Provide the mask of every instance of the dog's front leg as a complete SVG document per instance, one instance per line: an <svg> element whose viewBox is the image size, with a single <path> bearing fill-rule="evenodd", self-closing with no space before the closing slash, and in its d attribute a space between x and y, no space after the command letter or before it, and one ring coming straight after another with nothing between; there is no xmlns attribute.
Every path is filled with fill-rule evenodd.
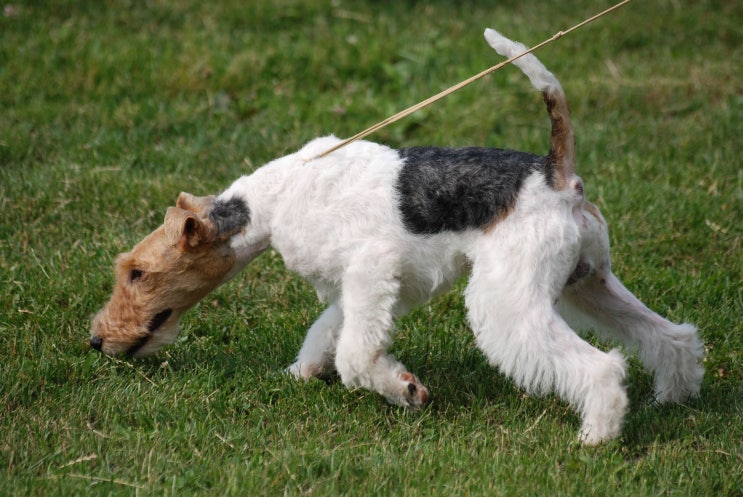
<svg viewBox="0 0 743 497"><path fill-rule="evenodd" d="M296 378L307 379L322 375L332 369L337 339L343 320L343 316L340 303L336 301L331 304L312 325L308 331L304 342L298 354L297 359L287 370Z"/></svg>
<svg viewBox="0 0 743 497"><path fill-rule="evenodd" d="M361 387L376 391L382 395L391 403L411 407L418 407L428 402L429 394L425 386L393 356L387 353L387 349L392 342L393 320L393 310L399 297L400 283L396 275L394 258L386 254L369 255L361 258L345 271L342 283L342 303L343 321L336 349L336 368L344 384L350 388Z"/></svg>

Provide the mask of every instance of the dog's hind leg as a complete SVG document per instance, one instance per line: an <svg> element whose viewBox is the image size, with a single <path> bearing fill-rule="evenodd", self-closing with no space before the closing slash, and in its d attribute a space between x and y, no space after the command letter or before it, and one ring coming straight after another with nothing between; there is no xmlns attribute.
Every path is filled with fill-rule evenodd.
<svg viewBox="0 0 743 497"><path fill-rule="evenodd" d="M582 210L576 215L581 233L581 249L577 267L569 279L559 301L561 314L579 328L591 328L603 335L617 339L630 348L638 350L642 363L654 376L656 400L660 402L679 402L698 393L705 372L700 364L704 349L695 327L689 324L674 324L649 309L628 290L622 284L611 271L608 231L602 215L592 203L585 202Z"/></svg>
<svg viewBox="0 0 743 497"><path fill-rule="evenodd" d="M306 337L295 362L287 370L297 378L307 379L311 377L320 376L332 369L335 353L335 348L338 334L343 322L343 316L340 303L336 301L329 306L312 325L308 331Z"/></svg>
<svg viewBox="0 0 743 497"><path fill-rule="evenodd" d="M609 271L599 271L565 288L561 300L561 312L569 319L621 341L627 346L638 351L642 363L654 376L655 397L658 402L679 402L698 394L705 371L700 363L704 350L696 328L690 324L674 324L649 309L640 301Z"/></svg>
<svg viewBox="0 0 743 497"><path fill-rule="evenodd" d="M478 248L479 257L473 257L472 274L465 293L469 321L479 346L491 363L528 391L538 394L554 392L578 411L582 419L580 438L586 444L597 444L619 435L628 399L623 386L626 367L624 359L618 351L604 352L593 347L578 336L559 315L554 304L559 289L552 284L558 277L554 258L540 258L539 251L544 249L544 244L505 246L504 237L494 237L492 247Z"/></svg>
<svg viewBox="0 0 743 497"><path fill-rule="evenodd" d="M389 402L410 407L417 407L427 402L429 396L428 391L413 374L391 355L387 353L387 347L392 344L393 312L399 299L400 282L395 265L395 256L375 250L364 250L365 254L357 257L356 262L346 269L342 283L342 303L343 321L336 349L336 369L345 385L350 388L361 387L376 391L384 396Z"/></svg>

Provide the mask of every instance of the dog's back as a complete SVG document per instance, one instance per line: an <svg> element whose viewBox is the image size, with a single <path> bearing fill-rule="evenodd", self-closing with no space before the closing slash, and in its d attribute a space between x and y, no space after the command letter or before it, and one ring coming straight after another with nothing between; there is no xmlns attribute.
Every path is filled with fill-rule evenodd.
<svg viewBox="0 0 743 497"><path fill-rule="evenodd" d="M411 147L398 151L404 163L397 180L396 187L399 194L398 206L405 226L411 233L428 235L445 231L461 231L465 229L487 229L509 214L526 177L536 172L541 174L550 182L552 170L548 157L519 151L480 147L453 148L431 147Z"/></svg>

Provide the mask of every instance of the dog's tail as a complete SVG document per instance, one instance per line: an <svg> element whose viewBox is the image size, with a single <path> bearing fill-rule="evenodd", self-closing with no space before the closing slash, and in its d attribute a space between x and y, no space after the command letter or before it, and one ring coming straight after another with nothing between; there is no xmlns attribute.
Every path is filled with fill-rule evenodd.
<svg viewBox="0 0 743 497"><path fill-rule="evenodd" d="M513 61L513 64L520 68L529 79L534 87L542 92L552 124L551 133L551 141L550 160L554 169L554 187L559 190L566 188L570 179L575 173L575 141L568 103L562 87L556 77L532 54L527 54ZM487 41L496 52L505 57L510 58L520 55L527 50L523 44L510 40L493 29L486 29L484 35Z"/></svg>

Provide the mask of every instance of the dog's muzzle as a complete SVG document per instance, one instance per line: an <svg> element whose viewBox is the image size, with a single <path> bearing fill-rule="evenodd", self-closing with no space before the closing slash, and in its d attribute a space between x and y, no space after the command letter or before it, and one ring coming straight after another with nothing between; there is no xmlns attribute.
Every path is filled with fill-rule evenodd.
<svg viewBox="0 0 743 497"><path fill-rule="evenodd" d="M100 337L96 336L92 336L94 337L91 337L89 343L91 348L92 348L98 351L101 351L103 343L103 341Z"/></svg>

